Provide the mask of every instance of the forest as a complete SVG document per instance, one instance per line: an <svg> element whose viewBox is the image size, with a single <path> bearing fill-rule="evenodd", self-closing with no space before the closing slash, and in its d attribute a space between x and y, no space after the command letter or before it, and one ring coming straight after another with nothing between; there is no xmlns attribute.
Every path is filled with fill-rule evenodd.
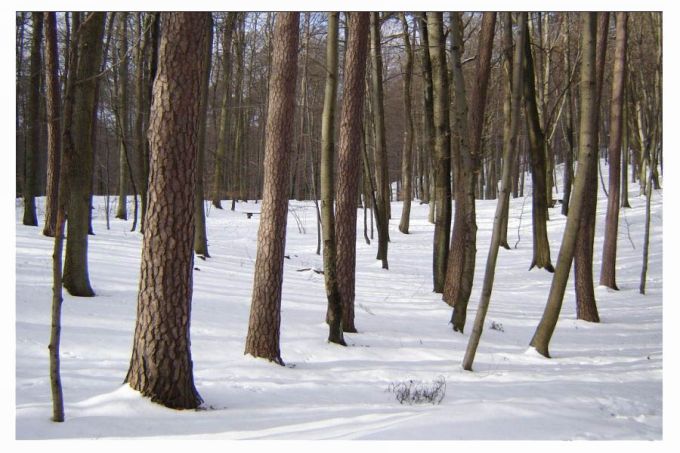
<svg viewBox="0 0 680 453"><path fill-rule="evenodd" d="M18 12L16 18L16 435L18 439L175 436L192 438L569 439L661 439L662 415L663 33L661 12ZM510 415L520 407L524 410L513 426L501 428L493 413ZM549 403L565 382L565 412ZM464 415L465 410L485 423L475 427ZM556 420L532 428L533 418ZM138 420L138 426L121 427L125 418Z"/></svg>

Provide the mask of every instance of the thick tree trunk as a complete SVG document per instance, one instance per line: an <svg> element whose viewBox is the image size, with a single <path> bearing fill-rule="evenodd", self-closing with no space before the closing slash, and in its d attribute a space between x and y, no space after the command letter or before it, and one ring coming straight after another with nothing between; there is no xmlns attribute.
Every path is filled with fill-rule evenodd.
<svg viewBox="0 0 680 453"><path fill-rule="evenodd" d="M151 157L149 181L149 201L143 243L140 287L132 356L126 381L133 388L153 401L171 408L190 409L198 407L202 401L194 385L189 333L192 292L194 216L193 208L199 121L200 92L205 65L211 13L162 13L164 30L160 45L158 75L155 80L148 137L151 145Z"/></svg>
<svg viewBox="0 0 680 453"><path fill-rule="evenodd" d="M68 227L63 279L64 286L71 295L86 297L94 296L89 279L87 256L90 209L90 198L92 190L93 150L93 121L96 108L97 75L99 71L102 55L102 39L106 13L95 12L89 14L79 27L78 53L77 66L70 67L74 78L73 93L73 116L71 130L74 164L69 169L69 187Z"/></svg>
<svg viewBox="0 0 680 453"><path fill-rule="evenodd" d="M381 260L383 269L388 269L389 217L390 190L388 177L386 141L385 132L383 102L382 59L380 36L380 18L378 12L371 12L370 16L371 22L370 34L371 40L371 80L372 86L371 91L374 122L375 140L374 156L376 181L377 200L378 236L378 251L376 259Z"/></svg>
<svg viewBox="0 0 680 453"><path fill-rule="evenodd" d="M552 281L547 303L542 318L530 343L542 356L549 357L549 344L559 316L574 254L583 203L585 199L594 195L586 191L588 171L594 170L592 156L596 154L594 129L597 104L596 105L595 44L597 28L596 17L597 13L581 13L582 22L581 37L582 60L581 64L579 149L579 160L581 164L575 180L571 206L558 256L556 269Z"/></svg>
<svg viewBox="0 0 680 453"><path fill-rule="evenodd" d="M50 12L44 14L45 42L45 58L47 113L48 118L47 127L47 143L48 155L45 212L45 221L43 232L44 236L54 237L57 225L59 190L59 172L61 157L61 90L59 76L59 63L57 34L56 13ZM59 278L61 281L61 264L60 262Z"/></svg>
<svg viewBox="0 0 680 453"><path fill-rule="evenodd" d="M525 81L524 95L525 99L525 113L530 145L532 184L532 214L533 236L533 257L530 269L534 267L543 268L550 272L554 272L550 257L550 248L547 235L548 208L546 196L546 175L545 152L544 146L545 136L540 124L536 99L536 91L534 79L534 67L529 34L525 43L525 71L524 75Z"/></svg>
<svg viewBox="0 0 680 453"><path fill-rule="evenodd" d="M205 60L203 64L204 72L202 76L201 83L199 111L199 124L197 150L196 178L194 204L194 253L200 256L209 257L207 234L204 204L204 174L206 147L208 98L209 89L212 57L213 35L213 24L212 15L209 15L208 36L205 42L206 48L203 52Z"/></svg>
<svg viewBox="0 0 680 453"><path fill-rule="evenodd" d="M38 180L40 145L40 118L41 77L42 63L41 49L43 30L43 13L39 12L31 13L33 26L32 30L33 34L31 44L28 105L26 121L29 132L25 150L25 156L24 183L22 191L24 204L23 225L34 226L38 225L35 202L35 197L38 191Z"/></svg>
<svg viewBox="0 0 680 453"><path fill-rule="evenodd" d="M503 216L507 215L509 200L511 180L511 164L513 156L516 151L516 138L519 127L520 97L522 82L522 57L526 28L527 13L520 13L518 27L520 31L517 40L512 79L513 90L511 110L511 124L509 133L505 142L504 150L501 189L498 199L494 221L491 242L487 259L482 291L472 333L470 337L463 362L463 368L471 372L474 359L481 335L492 292L495 275L496 262L501 241L501 236L503 224Z"/></svg>
<svg viewBox="0 0 680 453"><path fill-rule="evenodd" d="M252 300L245 353L283 365L279 346L281 294L283 278L283 267L288 207L289 179L289 163L293 142L298 43L299 39L299 13L278 12L275 21L272 68L269 87L269 107L267 116L264 170L264 186L255 269Z"/></svg>
<svg viewBox="0 0 680 453"><path fill-rule="evenodd" d="M623 123L623 97L625 70L627 21L628 17L626 12L618 12L616 16L616 44L613 73L610 118L610 130L608 151L609 155L609 191L600 279L600 284L613 289L618 289L616 282L616 261L618 232L621 166L621 143Z"/></svg>
<svg viewBox="0 0 680 453"><path fill-rule="evenodd" d="M335 145L334 132L338 76L338 12L328 13L328 25L326 59L326 79L321 131L321 164L320 168L321 178L321 214L323 230L323 258L325 289L328 303L326 321L329 326L328 342L344 345L342 322L342 305L339 290L336 268L337 256L334 207L334 151Z"/></svg>
<svg viewBox="0 0 680 453"><path fill-rule="evenodd" d="M403 67L404 77L404 115L405 129L403 139L401 172L403 208L399 226L400 233L409 234L410 215L412 195L412 157L413 141L413 119L411 109L411 83L413 68L413 59L408 24L404 13L402 11L400 18L402 25L404 45L405 46Z"/></svg>
<svg viewBox="0 0 680 453"><path fill-rule="evenodd" d="M337 192L336 208L337 278L343 312L343 331L348 332L356 332L354 320L356 247L356 222L357 214L355 196L358 186L362 140L362 116L365 92L364 86L369 28L369 12L354 12L348 14L349 35L344 66L344 86L341 110L338 153ZM370 179L370 172L365 172L365 178Z"/></svg>
<svg viewBox="0 0 680 453"><path fill-rule="evenodd" d="M222 209L221 200L225 196L226 184L225 180L226 160L226 152L230 135L231 95L231 70L232 66L231 51L232 38L238 12L228 12L224 26L224 35L222 43L223 53L222 59L223 69L222 89L223 93L221 108L220 121L215 159L215 164L212 193L212 203L215 208Z"/></svg>
<svg viewBox="0 0 680 453"><path fill-rule="evenodd" d="M596 61L596 108L593 128L594 132L595 153L588 157L592 159L589 168L593 168L592 173L587 173L587 184L586 191L593 196L586 197L581 217L574 258L576 305L577 319L593 322L600 322L595 297L593 279L593 257L597 196L598 190L597 173L599 154L599 108L603 83L605 59L607 42L609 13L598 13ZM583 163L579 159L579 166Z"/></svg>

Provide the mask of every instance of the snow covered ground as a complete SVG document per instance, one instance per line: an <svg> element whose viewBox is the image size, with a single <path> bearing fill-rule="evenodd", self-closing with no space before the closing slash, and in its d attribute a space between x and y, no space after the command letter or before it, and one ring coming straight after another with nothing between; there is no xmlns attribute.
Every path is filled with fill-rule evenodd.
<svg viewBox="0 0 680 453"><path fill-rule="evenodd" d="M281 439L409 439L432 440L489 439L662 439L662 265L663 191L654 191L647 296L638 295L644 225L644 201L634 183L630 188L632 209L622 210L618 244L618 292L596 287L601 324L576 321L573 281L568 284L562 314L551 344L552 359L546 359L527 349L547 298L552 275L542 270L528 271L532 253L530 197L512 200L508 239L513 249L500 251L494 291L473 372L462 371L461 364L478 301L496 201L477 201L478 238L475 282L465 335L453 332L449 324L450 310L432 290L431 263L433 226L427 222L427 205L412 205L411 235L398 233L401 203L392 203L388 272L375 259L377 240L368 246L363 240L361 211L358 224L356 322L360 333L346 335L347 349L326 343L324 277L312 271L323 267L316 253L316 222L313 203L292 201L288 224L282 311L281 349L286 368L244 355L259 217L247 218L243 211L259 210L259 205L239 203L236 211L208 209L209 260L195 260L191 339L196 387L205 401L200 411L173 411L151 403L123 384L131 351L139 276L141 235L130 231L131 221L111 220L111 230L106 229L103 197L95 198L94 231L89 243L90 278L97 298L75 298L66 294L63 307L62 368L66 423L52 424L47 351L50 321L52 240L41 235L42 228L21 226L21 203L16 202L16 439L97 438ZM443 376L447 392L441 404L401 405L388 390L390 384L414 380L429 382ZM555 263L565 222L558 206L550 210L549 235L552 259ZM595 246L594 276L598 282L606 200L600 188Z"/></svg>

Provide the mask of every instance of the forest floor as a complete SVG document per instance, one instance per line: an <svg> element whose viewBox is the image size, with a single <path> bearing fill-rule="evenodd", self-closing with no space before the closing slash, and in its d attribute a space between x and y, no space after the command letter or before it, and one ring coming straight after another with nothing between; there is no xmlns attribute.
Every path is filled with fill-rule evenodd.
<svg viewBox="0 0 680 453"><path fill-rule="evenodd" d="M130 231L131 222L112 219L107 231L103 197L95 197L93 217L95 235L89 239L89 270L96 298L74 298L65 293L61 353L66 422L52 424L47 347L50 325L52 240L41 235L42 228L21 226L21 202L16 202L16 327L15 434L17 439L171 438L208 439L416 439L425 440L562 439L662 439L662 392L663 372L662 313L663 191L654 191L647 295L638 294L644 233L644 202L635 183L630 188L630 209L622 210L619 230L617 280L621 291L595 287L601 324L576 321L573 279L568 284L561 316L551 343L551 359L543 358L528 346L547 300L552 274L542 270L528 270L532 255L531 196L512 200L508 236L512 249L500 251L492 300L472 373L460 368L479 299L496 201L477 201L478 235L475 283L470 302L465 334L454 333L449 323L450 309L432 289L432 225L427 222L428 206L413 203L410 235L397 232L402 203L392 202L388 272L375 259L378 238L368 246L362 238L363 220L361 210L358 218L356 313L357 334L345 334L347 348L326 343L325 298L321 257L316 254L316 216L313 203L290 201L282 304L281 349L285 367L244 355L259 217L246 218L245 211L259 211L259 203L237 203L236 211L208 209L209 259L195 259L191 330L195 385L205 402L199 411L173 411L151 403L123 384L131 352L139 280L141 235ZM445 379L445 395L439 404L399 404L392 389L398 383L428 385ZM549 233L552 261L556 262L565 221L558 204L550 212ZM594 276L598 283L606 199L600 187L596 230Z"/></svg>

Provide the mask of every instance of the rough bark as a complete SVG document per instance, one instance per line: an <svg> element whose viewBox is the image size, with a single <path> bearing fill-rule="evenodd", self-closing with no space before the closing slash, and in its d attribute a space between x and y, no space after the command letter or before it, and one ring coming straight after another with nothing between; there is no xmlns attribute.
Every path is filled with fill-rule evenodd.
<svg viewBox="0 0 680 453"><path fill-rule="evenodd" d="M23 218L23 225L37 226L38 222L36 212L35 197L38 192L38 182L40 139L40 118L41 77L42 63L41 48L43 29L43 13L39 12L31 12L33 37L32 35L29 71L29 84L26 121L28 128L28 136L25 149L24 182L22 192L24 205Z"/></svg>
<svg viewBox="0 0 680 453"><path fill-rule="evenodd" d="M376 186L377 194L376 199L377 203L376 210L378 221L378 250L376 259L381 260L383 269L388 269L389 217L390 190L388 177L386 140L384 118L382 66L382 57L380 37L380 18L378 12L370 12L371 64L371 89L374 123L375 142L374 153Z"/></svg>
<svg viewBox="0 0 680 453"><path fill-rule="evenodd" d="M328 342L344 345L342 322L342 305L338 286L336 262L337 258L334 206L334 150L335 146L334 133L336 103L338 79L338 12L330 12L328 16L328 26L326 56L326 79L322 117L321 134L321 163L320 167L321 211L323 238L323 257L324 277L327 302L327 310L326 321L329 326Z"/></svg>
<svg viewBox="0 0 680 453"><path fill-rule="evenodd" d="M594 133L595 153L588 158L593 159L589 168L593 168L592 173L587 173L587 184L586 191L591 195L584 200L584 211L581 216L577 241L574 257L576 304L577 319L593 322L599 322L599 316L595 299L593 271L593 261L595 226L598 186L597 177L597 170L599 155L599 129L600 121L599 108L603 83L605 58L607 43L609 13L598 13L596 67L596 108L593 127ZM583 164L579 159L579 165Z"/></svg>
<svg viewBox="0 0 680 453"><path fill-rule="evenodd" d="M401 171L402 191L401 198L403 201L402 213L399 226L399 231L405 234L409 233L410 214L412 194L412 152L414 139L413 128L413 119L411 110L411 83L413 68L413 58L408 25L405 15L402 11L400 18L402 24L404 47L404 61L402 64L402 68L404 75L403 96L404 94L404 118L405 128L403 138Z"/></svg>
<svg viewBox="0 0 680 453"><path fill-rule="evenodd" d="M163 13L163 35L160 42L158 74L155 80L148 137L151 145L148 206L143 242L140 287L132 356L126 381L133 388L153 401L171 408L190 409L198 407L202 401L194 385L190 343L190 322L192 291L194 216L193 206L199 121L200 89L204 72L206 45L210 27L209 13Z"/></svg>
<svg viewBox="0 0 680 453"><path fill-rule="evenodd" d="M451 135L449 123L449 94L447 68L445 57L442 12L427 12L427 27L429 46L429 53L432 74L434 145L434 151L435 209L435 222L433 252L433 274L434 292L441 294L444 290L449 250L451 219L451 184L450 180L451 162Z"/></svg>
<svg viewBox="0 0 680 453"><path fill-rule="evenodd" d="M530 37L528 33L525 45L525 70L524 74L525 82L524 94L525 102L525 111L530 147L532 186L532 214L533 236L533 256L530 269L534 267L543 268L550 272L554 272L550 256L550 248L547 235L548 208L546 196L546 171L544 143L545 139L544 132L541 127L538 111L534 74L535 74L533 59L531 49Z"/></svg>
<svg viewBox="0 0 680 453"><path fill-rule="evenodd" d="M617 290L616 277L616 261L618 232L621 171L621 145L623 122L623 97L625 70L627 21L628 17L626 12L618 12L616 16L616 43L612 84L612 93L610 103L610 131L608 148L609 162L609 192L606 217L605 233L600 278L600 284Z"/></svg>
<svg viewBox="0 0 680 453"><path fill-rule="evenodd" d="M56 13L50 12L44 14L45 48L45 65L47 117L47 148L48 152L45 215L45 222L43 230L43 235L54 238L57 225L57 216L59 193L59 172L61 157L61 90L59 76L59 63L57 34Z"/></svg>
<svg viewBox="0 0 680 453"><path fill-rule="evenodd" d="M356 332L354 320L356 249L356 223L357 213L355 197L358 187L362 138L364 95L365 97L364 83L368 48L369 12L353 12L348 14L349 35L344 65L344 86L341 109L336 185L337 193L336 206L337 278L343 310L343 332ZM366 172L365 177L370 178L370 173Z"/></svg>
<svg viewBox="0 0 680 453"><path fill-rule="evenodd" d="M276 17L273 38L272 67L270 79L264 164L264 185L255 269L252 300L245 353L283 365L279 347L281 294L288 205L289 165L293 142L298 43L299 39L299 13L279 12Z"/></svg>
<svg viewBox="0 0 680 453"><path fill-rule="evenodd" d="M209 16L208 36L205 42L207 48L203 53L205 60L203 64L204 71L201 81L199 112L198 150L197 151L196 178L194 204L194 251L198 256L209 257L207 234L204 204L204 174L206 147L208 96L210 81L213 39L213 24L212 15Z"/></svg>
<svg viewBox="0 0 680 453"><path fill-rule="evenodd" d="M105 22L105 13L94 12L85 17L79 29L78 52L77 66L70 66L74 78L73 91L73 114L71 132L73 159L74 164L69 169L69 196L67 235L63 279L64 286L71 295L86 297L94 296L89 279L87 256L91 191L92 187L93 153L93 123L96 106L97 77L102 56L102 38Z"/></svg>
<svg viewBox="0 0 680 453"><path fill-rule="evenodd" d="M595 43L597 29L596 18L596 13L581 13L582 24L581 35L581 47L582 59L581 66L579 146L579 161L581 165L576 175L571 206L558 256L556 270L553 276L550 290L542 318L530 343L542 356L549 357L549 344L559 316L574 254L583 203L586 198L593 195L586 192L588 172L594 169L593 161L590 157L596 153L594 130L596 110Z"/></svg>

